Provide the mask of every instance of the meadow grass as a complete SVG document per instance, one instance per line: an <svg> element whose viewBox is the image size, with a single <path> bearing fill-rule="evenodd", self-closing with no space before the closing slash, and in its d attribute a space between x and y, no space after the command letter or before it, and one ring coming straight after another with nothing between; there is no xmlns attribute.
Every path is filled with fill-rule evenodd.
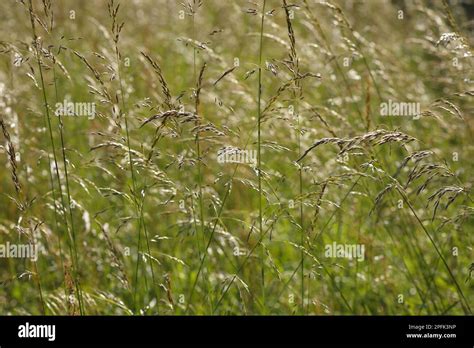
<svg viewBox="0 0 474 348"><path fill-rule="evenodd" d="M0 175L0 314L97 315L349 315L426 315L472 315L474 205L471 197L473 161L472 18L468 5L448 1L353 1L271 0L247 1L189 0L182 3L164 0L115 1L23 0L0 3L0 161L4 169ZM1 252L6 243L31 246L38 250L38 258L6 257ZM72 103L73 114L59 113L57 104ZM90 115L84 106L94 106Z"/></svg>

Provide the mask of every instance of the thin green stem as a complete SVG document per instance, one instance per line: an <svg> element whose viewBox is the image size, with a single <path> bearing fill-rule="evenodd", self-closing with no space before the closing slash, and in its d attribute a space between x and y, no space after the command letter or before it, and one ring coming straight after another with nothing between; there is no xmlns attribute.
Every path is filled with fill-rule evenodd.
<svg viewBox="0 0 474 348"><path fill-rule="evenodd" d="M262 237L263 227L263 216L262 193L262 182L261 177L262 173L261 162L261 124L262 110L261 106L262 86L262 66L263 42L264 26L265 14L266 0L264 0L262 8L260 32L259 56L258 61L258 75L257 114L258 123L257 126L257 145L258 149L257 162L258 184L259 210L259 233ZM261 277L262 299L263 306L265 306L265 248L262 240L260 240L261 246Z"/></svg>
<svg viewBox="0 0 474 348"><path fill-rule="evenodd" d="M50 116L48 100L46 90L46 85L44 81L43 69L42 68L40 54L38 47L38 38L36 34L34 12L32 1L30 0L29 3L29 11L34 44L37 63L40 76L45 113L45 117L48 128L49 136L53 154L55 169L59 187L66 227L69 232L67 221L65 203L63 198L62 187L61 183L54 139L52 131L51 116ZM82 301L82 297L77 270L77 252L75 234L74 228L70 236L71 241L70 246L71 260L73 264L73 270L76 290L78 297L79 306L81 315L83 315L84 311ZM50 172L51 168L49 168Z"/></svg>
<svg viewBox="0 0 474 348"><path fill-rule="evenodd" d="M397 186L397 190L400 194L405 202L408 206L427 237L433 246L436 252L440 258L444 265L448 273L456 288L459 295L463 301L465 306L465 310L470 314L472 313L471 309L467 300L459 284L451 270L445 258L439 249L437 245L428 231L418 216L412 205L408 199L405 193Z"/></svg>

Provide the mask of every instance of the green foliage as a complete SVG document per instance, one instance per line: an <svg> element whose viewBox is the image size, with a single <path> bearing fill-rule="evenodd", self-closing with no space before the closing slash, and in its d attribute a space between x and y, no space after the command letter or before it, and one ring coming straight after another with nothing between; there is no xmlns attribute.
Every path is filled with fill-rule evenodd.
<svg viewBox="0 0 474 348"><path fill-rule="evenodd" d="M472 192L473 149L472 27L462 6L428 1L352 1L268 0L259 2L204 0L171 1L163 0L122 1L24 1L0 3L0 161L4 169L0 176L0 314L132 315L183 314L424 314L472 314L472 273L474 228ZM5 244L30 245L38 251L38 259L1 256ZM71 102L75 115L57 115L56 103ZM223 162L219 154L242 155ZM359 261L349 250L364 250ZM337 253L328 257L331 245Z"/></svg>

